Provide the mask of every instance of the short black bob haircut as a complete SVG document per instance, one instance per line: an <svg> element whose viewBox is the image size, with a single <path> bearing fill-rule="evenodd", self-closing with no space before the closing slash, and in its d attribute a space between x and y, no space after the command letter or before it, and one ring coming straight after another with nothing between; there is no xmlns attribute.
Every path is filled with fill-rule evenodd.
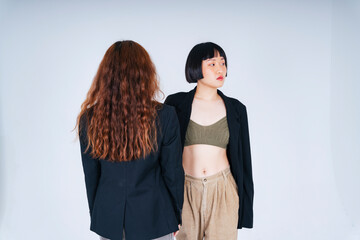
<svg viewBox="0 0 360 240"><path fill-rule="evenodd" d="M227 67L227 60L226 55L224 51L221 47L214 43L210 42L204 42L206 43L201 43L194 46L191 50L188 56L185 67L185 74L187 82L192 83L196 83L198 80L203 78L202 69L202 61L205 60L212 58L215 56L215 52L218 52L220 56L224 58L225 62L225 66Z"/></svg>

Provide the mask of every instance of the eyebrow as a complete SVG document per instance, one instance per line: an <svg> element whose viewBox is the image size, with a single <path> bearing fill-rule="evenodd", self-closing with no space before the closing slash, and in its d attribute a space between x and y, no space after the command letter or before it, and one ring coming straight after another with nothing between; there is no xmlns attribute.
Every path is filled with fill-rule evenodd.
<svg viewBox="0 0 360 240"><path fill-rule="evenodd" d="M205 61L215 61L215 58L210 58ZM221 57L220 61L221 60L225 60L224 57Z"/></svg>

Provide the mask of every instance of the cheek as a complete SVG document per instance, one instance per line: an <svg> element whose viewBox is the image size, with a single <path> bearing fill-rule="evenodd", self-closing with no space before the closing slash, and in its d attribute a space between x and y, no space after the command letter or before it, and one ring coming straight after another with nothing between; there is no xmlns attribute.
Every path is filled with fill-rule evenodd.
<svg viewBox="0 0 360 240"><path fill-rule="evenodd" d="M204 79L207 75L207 69L204 67L202 67L202 73Z"/></svg>
<svg viewBox="0 0 360 240"><path fill-rule="evenodd" d="M214 71L212 69L206 68L203 70L203 74L204 78L208 77L212 77L214 75Z"/></svg>
<svg viewBox="0 0 360 240"><path fill-rule="evenodd" d="M203 77L206 78L209 74L209 72L207 68L204 68L202 72L203 73Z"/></svg>

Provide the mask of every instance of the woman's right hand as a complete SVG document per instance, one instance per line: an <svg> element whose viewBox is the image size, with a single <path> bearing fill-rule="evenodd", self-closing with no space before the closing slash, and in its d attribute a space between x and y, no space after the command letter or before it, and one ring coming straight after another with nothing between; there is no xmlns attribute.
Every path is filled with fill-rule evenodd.
<svg viewBox="0 0 360 240"><path fill-rule="evenodd" d="M179 232L179 230L173 233L174 235L175 238L176 236ZM178 227L180 230L181 225L179 223Z"/></svg>

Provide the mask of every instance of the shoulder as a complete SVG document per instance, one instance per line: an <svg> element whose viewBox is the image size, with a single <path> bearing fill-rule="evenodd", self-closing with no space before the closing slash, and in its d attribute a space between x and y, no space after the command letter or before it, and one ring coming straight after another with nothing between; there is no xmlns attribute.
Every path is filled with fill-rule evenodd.
<svg viewBox="0 0 360 240"><path fill-rule="evenodd" d="M85 129L87 129L88 124L91 119L91 118L93 114L93 108L89 108L84 111L84 112L81 116L79 122L79 127Z"/></svg>
<svg viewBox="0 0 360 240"><path fill-rule="evenodd" d="M173 118L177 116L176 115L175 107L174 107L170 105L160 103L158 107L158 115L161 122L168 121Z"/></svg>
<svg viewBox="0 0 360 240"><path fill-rule="evenodd" d="M224 94L224 96L234 109L236 109L239 114L244 114L242 113L246 112L246 107L244 103L235 98L226 96Z"/></svg>
<svg viewBox="0 0 360 240"><path fill-rule="evenodd" d="M166 98L164 103L168 105L175 106L179 105L187 94L189 93L187 92L179 92L177 93L166 96L168 97Z"/></svg>
<svg viewBox="0 0 360 240"><path fill-rule="evenodd" d="M91 117L93 113L92 109L87 109L80 117L79 121L78 130L78 134L80 139L80 143L83 144L87 144L87 138L88 126L91 119Z"/></svg>
<svg viewBox="0 0 360 240"><path fill-rule="evenodd" d="M87 130L89 122L91 118L93 112L92 109L86 109L80 117L79 122L79 130L83 130L78 132L83 132Z"/></svg>
<svg viewBox="0 0 360 240"><path fill-rule="evenodd" d="M166 129L173 128L175 129L179 123L178 122L177 116L176 112L175 107L169 105L163 104L160 103L158 107L158 127L164 131L166 132L165 128Z"/></svg>
<svg viewBox="0 0 360 240"><path fill-rule="evenodd" d="M176 110L175 109L173 106L165 104L166 103L160 103L157 109L158 109L158 114L161 115L166 115Z"/></svg>

